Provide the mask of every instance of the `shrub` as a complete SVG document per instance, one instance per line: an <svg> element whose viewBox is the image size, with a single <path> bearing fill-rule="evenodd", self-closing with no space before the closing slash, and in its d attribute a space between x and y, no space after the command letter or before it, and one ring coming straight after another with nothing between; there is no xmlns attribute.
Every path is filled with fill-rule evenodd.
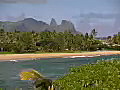
<svg viewBox="0 0 120 90"><path fill-rule="evenodd" d="M63 77L59 79L54 82L54 86L61 88L59 89L62 90L116 90L120 89L120 61L118 60L109 60L105 61L98 62L95 64L91 64L80 66L75 67L70 69L70 74L68 74Z"/></svg>

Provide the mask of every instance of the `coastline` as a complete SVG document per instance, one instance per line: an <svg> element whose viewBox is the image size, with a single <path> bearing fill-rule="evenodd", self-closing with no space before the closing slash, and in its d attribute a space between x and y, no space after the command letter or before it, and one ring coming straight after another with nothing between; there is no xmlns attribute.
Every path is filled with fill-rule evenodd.
<svg viewBox="0 0 120 90"><path fill-rule="evenodd" d="M90 52L76 53L52 53L38 54L0 54L0 61L10 61L14 60L12 61L17 60L37 60L41 58L68 58L83 57L93 57L97 56L112 55L117 55L118 54L119 56L120 52L120 51L93 51L95 52Z"/></svg>

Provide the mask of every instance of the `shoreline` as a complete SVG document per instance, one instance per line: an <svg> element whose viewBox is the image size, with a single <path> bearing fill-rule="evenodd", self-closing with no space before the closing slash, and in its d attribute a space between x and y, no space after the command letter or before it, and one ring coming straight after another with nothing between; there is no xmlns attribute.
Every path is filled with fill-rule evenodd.
<svg viewBox="0 0 120 90"><path fill-rule="evenodd" d="M76 53L53 53L39 54L0 54L0 61L10 61L14 60L12 61L17 60L38 60L42 58L71 58L82 57L80 58L85 57L95 57L99 56L112 55L120 55L120 51L93 51L95 52L90 52Z"/></svg>

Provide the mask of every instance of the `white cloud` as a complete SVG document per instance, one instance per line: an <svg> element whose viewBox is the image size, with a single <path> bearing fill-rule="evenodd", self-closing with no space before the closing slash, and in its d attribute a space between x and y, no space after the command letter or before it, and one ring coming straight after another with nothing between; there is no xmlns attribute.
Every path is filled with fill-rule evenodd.
<svg viewBox="0 0 120 90"><path fill-rule="evenodd" d="M77 16L73 17L73 19L77 19L78 23L77 21L77 29L82 32L88 32L92 30L94 28L97 30L98 34L98 36L105 36L112 35L118 32L120 32L120 13L110 13L112 14L108 13L104 14L100 13L89 13L85 14L81 14Z"/></svg>

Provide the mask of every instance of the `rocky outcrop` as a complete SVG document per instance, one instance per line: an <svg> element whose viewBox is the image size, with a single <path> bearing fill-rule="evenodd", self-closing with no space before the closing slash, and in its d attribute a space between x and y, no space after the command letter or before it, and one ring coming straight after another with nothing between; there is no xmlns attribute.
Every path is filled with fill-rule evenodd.
<svg viewBox="0 0 120 90"><path fill-rule="evenodd" d="M50 24L50 26L57 26L57 23L55 19L53 18L52 17Z"/></svg>
<svg viewBox="0 0 120 90"><path fill-rule="evenodd" d="M58 26L58 30L64 32L65 31L76 32L75 28L72 22L66 20L62 20L61 24Z"/></svg>
<svg viewBox="0 0 120 90"><path fill-rule="evenodd" d="M21 21L15 22L0 22L0 28L4 28L5 31L10 32L14 32L15 30L23 32L29 32L33 31L37 32L46 31L51 31L62 32L67 31L76 32L74 25L72 22L66 20L62 20L61 24L59 26L57 23L55 19L53 17L51 20L50 25L45 22L41 21L38 21L32 18L27 18Z"/></svg>

